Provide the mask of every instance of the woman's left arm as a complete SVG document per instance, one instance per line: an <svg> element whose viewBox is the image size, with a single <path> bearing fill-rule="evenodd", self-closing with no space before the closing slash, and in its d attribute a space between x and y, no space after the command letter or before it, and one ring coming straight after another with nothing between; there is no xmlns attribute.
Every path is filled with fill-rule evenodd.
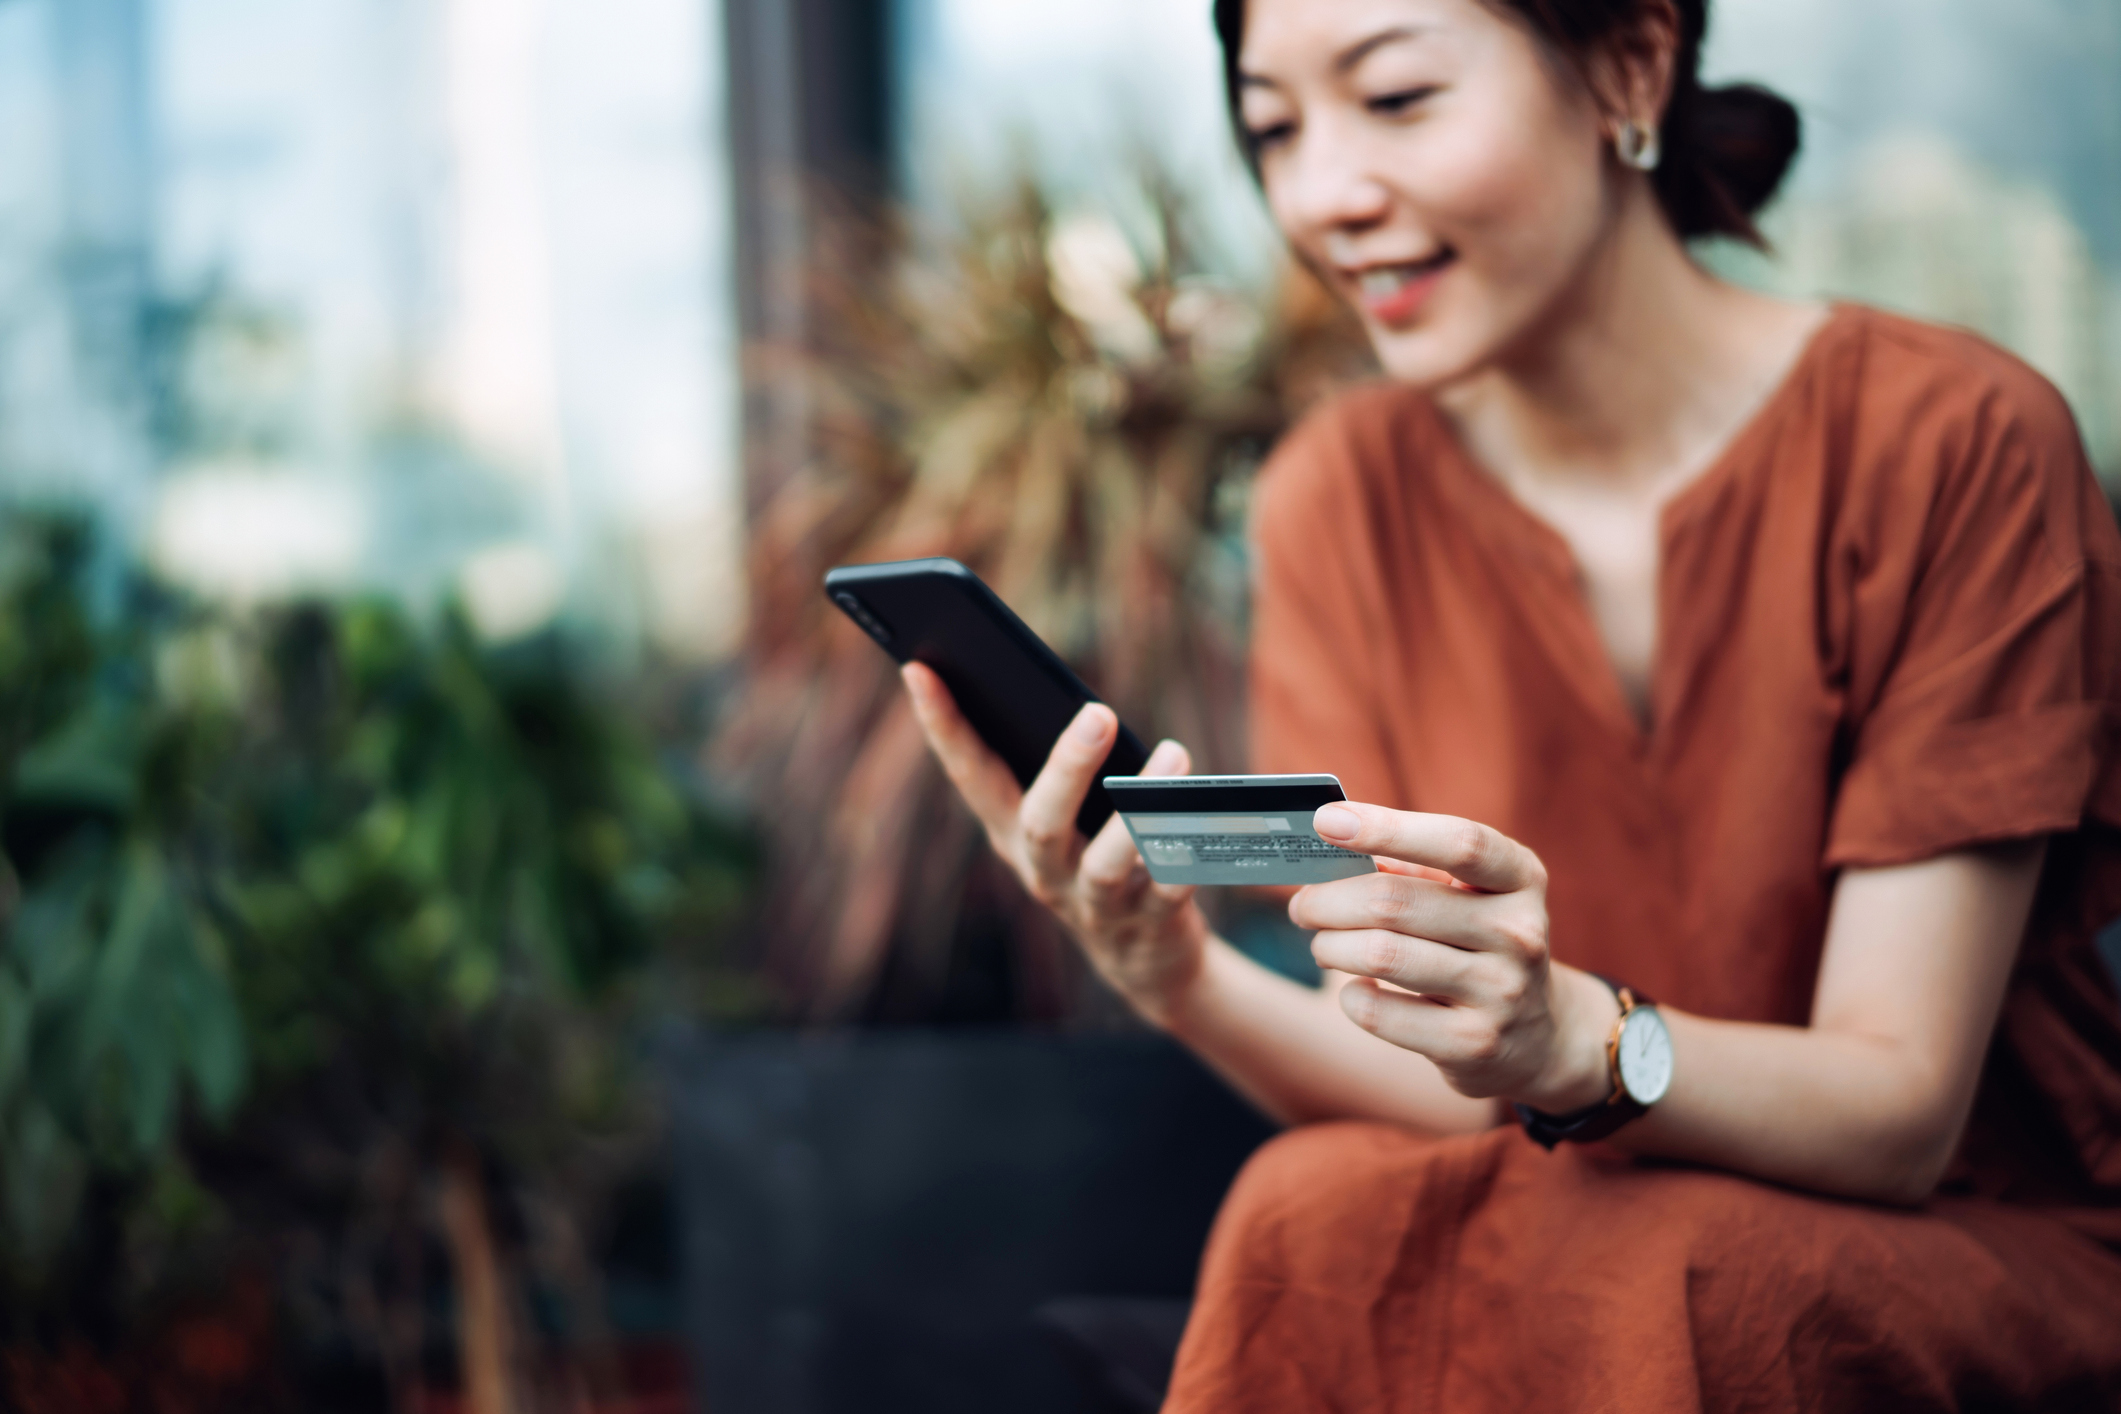
<svg viewBox="0 0 2121 1414"><path fill-rule="evenodd" d="M2042 840L1958 852L1913 865L1845 871L1835 890L1810 1025L1803 1027L1717 1021L1662 1007L1676 1061L1671 1089L1651 1111L1607 1141L1634 1152L1688 1160L1835 1195L1904 1204L1925 1200L1946 1169L1963 1131L2045 857ZM1390 872L1303 889L1290 903L1293 920L1318 932L1313 949L1321 965L1364 978L1342 990L1343 1007L1359 1026L1433 1059L1460 1091L1563 1114L1599 1102L1611 1092L1605 1046L1619 1011L1610 991L1596 977L1548 960L1544 869L1530 850L1483 826L1449 818L1352 805L1320 811L1320 834L1380 858Z"/></svg>

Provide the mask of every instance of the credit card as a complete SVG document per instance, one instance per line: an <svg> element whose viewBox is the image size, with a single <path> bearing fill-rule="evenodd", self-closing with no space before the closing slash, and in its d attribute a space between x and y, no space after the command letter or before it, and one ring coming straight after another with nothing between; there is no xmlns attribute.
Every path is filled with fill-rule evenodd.
<svg viewBox="0 0 2121 1414"><path fill-rule="evenodd" d="M1324 882L1376 871L1371 857L1327 843L1313 830L1312 815L1317 808L1347 798L1333 775L1290 776L1160 777L1105 776L1103 782L1154 879L1163 884L1220 885L1297 885Z"/></svg>

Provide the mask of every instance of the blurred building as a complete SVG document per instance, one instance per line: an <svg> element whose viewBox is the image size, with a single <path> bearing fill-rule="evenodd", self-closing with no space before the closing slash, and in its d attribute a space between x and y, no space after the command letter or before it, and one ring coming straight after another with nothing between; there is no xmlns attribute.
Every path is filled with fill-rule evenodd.
<svg viewBox="0 0 2121 1414"><path fill-rule="evenodd" d="M220 594L255 598L305 586L380 585L421 597L460 589L497 633L570 611L693 656L726 650L741 616L741 435L800 435L802 410L741 407L739 342L798 332L805 311L778 268L806 249L813 209L794 174L852 190L893 189L944 221L968 196L1033 171L1060 202L1127 224L1145 151L1188 184L1202 253L1225 274L1263 290L1277 269L1278 243L1227 137L1208 0L1079 0L1066 6L938 0L0 0L0 492L85 499L170 573ZM1979 328L2034 361L2069 393L2104 470L2121 475L2121 9L2110 0L1717 0L1711 75L1760 78L1796 98L1807 117L1807 150L1769 227L1781 250L1772 263L1716 251L1725 268L1781 290L1853 297Z"/></svg>
<svg viewBox="0 0 2121 1414"><path fill-rule="evenodd" d="M2121 291L2101 268L2088 237L2053 190L2036 181L2007 177L1981 164L1935 131L1910 130L1882 135L1864 148L1852 165L1846 185L1832 197L1795 196L1776 212L1769 227L1780 257L1760 272L1764 283L1785 289L1853 297L1975 329L2018 353L2054 381L2074 407L2095 461L2110 478L2121 476Z"/></svg>
<svg viewBox="0 0 2121 1414"><path fill-rule="evenodd" d="M145 34L138 0L90 0L64 5L0 3L0 461L11 480L34 489L84 487L92 494L120 501L141 487L148 469L141 316L151 285L150 117L144 101Z"/></svg>
<svg viewBox="0 0 2121 1414"><path fill-rule="evenodd" d="M1230 275L1264 286L1278 267L1279 240L1231 140L1219 50L1210 21L1211 0L1080 0L1065 6L993 3L989 0L899 0L900 60L904 75L898 161L909 197L935 216L1028 170L1036 171L1060 201L1123 217L1140 196L1138 177L1145 155L1184 179L1197 214L1202 253Z"/></svg>
<svg viewBox="0 0 2121 1414"><path fill-rule="evenodd" d="M719 12L688 0L0 0L0 476L16 491L83 493L179 576L231 594L368 584L433 594L469 563L510 563L536 603L569 603L695 654L726 646L739 612L735 381Z"/></svg>
<svg viewBox="0 0 2121 1414"><path fill-rule="evenodd" d="M1805 150L1782 201L1764 224L1778 251L1769 263L1718 253L1741 276L1787 292L1854 298L1975 329L2020 354L2058 384L2070 399L2108 484L2121 483L2121 82L2121 7L2108 0L2029 0L2006 6L1963 0L1719 0L1705 64L1714 76L1763 80L1796 101L1805 118Z"/></svg>

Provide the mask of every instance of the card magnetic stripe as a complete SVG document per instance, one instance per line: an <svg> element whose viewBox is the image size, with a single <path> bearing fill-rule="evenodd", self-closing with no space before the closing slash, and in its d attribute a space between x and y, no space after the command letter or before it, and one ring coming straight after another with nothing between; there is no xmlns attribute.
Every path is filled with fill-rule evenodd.
<svg viewBox="0 0 2121 1414"><path fill-rule="evenodd" d="M1149 781L1139 788L1112 782L1108 787L1118 808L1126 813L1197 814L1212 815L1274 811L1308 811L1346 799L1340 791L1331 785L1296 785L1225 787L1169 787Z"/></svg>

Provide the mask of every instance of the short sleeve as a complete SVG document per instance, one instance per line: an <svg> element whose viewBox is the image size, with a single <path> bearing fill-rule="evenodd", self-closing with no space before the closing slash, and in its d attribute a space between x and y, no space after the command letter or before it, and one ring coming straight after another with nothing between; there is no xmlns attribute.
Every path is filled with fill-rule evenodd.
<svg viewBox="0 0 2121 1414"><path fill-rule="evenodd" d="M1374 507L1367 505L1361 467L1345 428L1345 401L1316 412L1283 440L1260 475L1250 525L1255 561L1249 707L1252 769L1269 774L1333 773L1351 799L1393 804L1400 789L1379 703L1380 613L1388 600L1377 562Z"/></svg>
<svg viewBox="0 0 2121 1414"><path fill-rule="evenodd" d="M2042 380L2022 368L2016 381L1992 384L1939 426L1913 428L1883 472L1859 534L1836 558L1852 568L1838 591L1847 605L1848 754L1829 824L1824 861L1828 867L1904 864L1984 842L2075 832L2088 822L2121 823L2121 773L2115 762L2116 677L2121 668L2121 540L2065 404Z"/></svg>

